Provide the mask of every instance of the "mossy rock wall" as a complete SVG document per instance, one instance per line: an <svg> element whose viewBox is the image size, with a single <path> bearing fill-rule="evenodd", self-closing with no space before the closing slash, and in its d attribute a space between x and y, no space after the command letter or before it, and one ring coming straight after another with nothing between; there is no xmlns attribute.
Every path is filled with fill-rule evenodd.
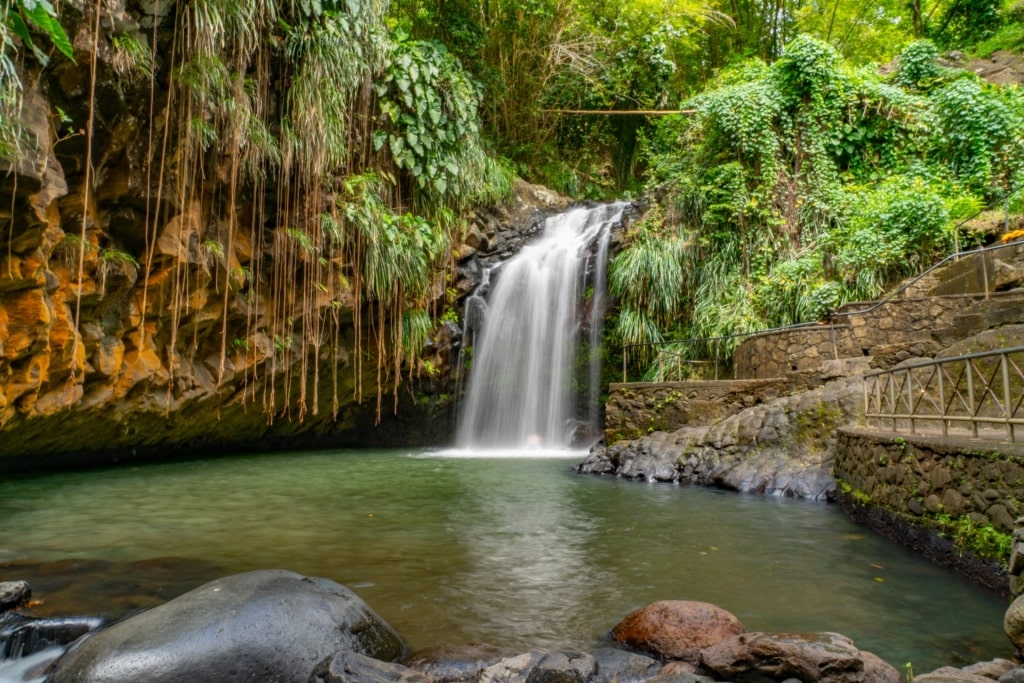
<svg viewBox="0 0 1024 683"><path fill-rule="evenodd" d="M947 564L989 566L984 572L992 576L982 582L1005 593L1008 587L1005 567L1009 557L1014 520L1024 512L1024 445L948 437L897 435L889 432L843 427L839 431L834 470L840 500L854 518L918 549L922 553ZM967 571L976 576L980 569Z"/></svg>

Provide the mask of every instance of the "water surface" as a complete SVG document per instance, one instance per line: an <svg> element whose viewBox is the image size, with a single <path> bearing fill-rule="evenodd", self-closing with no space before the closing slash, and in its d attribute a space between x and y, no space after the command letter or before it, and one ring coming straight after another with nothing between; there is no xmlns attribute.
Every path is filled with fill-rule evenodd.
<svg viewBox="0 0 1024 683"><path fill-rule="evenodd" d="M10 478L0 482L0 579L27 578L42 601L36 614L105 613L114 617L160 602L222 574L260 568L282 568L333 579L354 589L416 648L442 643L485 642L513 647L593 648L607 643L607 632L628 612L660 598L710 601L731 610L753 631L840 631L901 669L910 661L916 671L1014 654L1001 629L1004 601L850 522L836 506L813 502L573 475L570 459L440 457L427 451L337 451L275 454Z"/></svg>

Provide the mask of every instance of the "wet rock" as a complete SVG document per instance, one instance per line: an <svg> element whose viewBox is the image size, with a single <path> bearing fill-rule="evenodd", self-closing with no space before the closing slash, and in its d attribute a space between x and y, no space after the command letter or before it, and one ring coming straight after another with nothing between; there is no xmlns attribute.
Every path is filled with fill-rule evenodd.
<svg viewBox="0 0 1024 683"><path fill-rule="evenodd" d="M6 581L0 583L0 613L22 606L27 603L31 595L31 589L27 581Z"/></svg>
<svg viewBox="0 0 1024 683"><path fill-rule="evenodd" d="M860 651L849 638L836 633L805 634L807 635L751 633L734 636L702 651L700 657L702 666L712 671L720 678L738 682L768 679L781 680L788 678L826 683L899 683L900 675L895 669L871 653Z"/></svg>
<svg viewBox="0 0 1024 683"><path fill-rule="evenodd" d="M651 683L714 683L714 679L709 676L688 673L668 674L662 673L648 680Z"/></svg>
<svg viewBox="0 0 1024 683"><path fill-rule="evenodd" d="M350 651L341 651L330 656L316 666L308 679L308 683L433 683L433 679L420 672L399 664L385 662Z"/></svg>
<svg viewBox="0 0 1024 683"><path fill-rule="evenodd" d="M982 676L989 679L996 680L1009 671L1015 668L1016 665L1011 661L1006 659L999 658L989 661L981 662L961 668L965 672L971 674Z"/></svg>
<svg viewBox="0 0 1024 683"><path fill-rule="evenodd" d="M687 426L672 432L656 432L640 439L596 447L576 469L578 473L607 474L650 481L677 481L740 491L824 500L834 496L835 484L831 469L835 454L836 428L855 419L862 407L862 380L850 377L801 394L786 396L746 408L709 426Z"/></svg>
<svg viewBox="0 0 1024 683"><path fill-rule="evenodd" d="M118 623L83 640L55 663L49 683L104 681L108 683L188 681L218 683L259 680L306 681L315 666L336 651L347 650L389 661L402 655L405 647L398 635L350 590L328 579L306 577L283 570L263 570L226 577L204 585L169 602Z"/></svg>
<svg viewBox="0 0 1024 683"><path fill-rule="evenodd" d="M697 662L700 650L747 631L736 617L727 611L710 603L691 601L658 601L628 615L613 629L612 634L617 641L636 650L649 653L663 659L678 659Z"/></svg>
<svg viewBox="0 0 1024 683"><path fill-rule="evenodd" d="M503 659L486 669L479 678L479 683L586 683L597 675L597 666L595 658L587 653L535 650L514 657Z"/></svg>
<svg viewBox="0 0 1024 683"><path fill-rule="evenodd" d="M468 644L466 645L441 645L418 651L404 660L403 665L422 673L435 683L451 683L461 681L476 681L484 670L501 660L516 655L513 651L486 644Z"/></svg>
<svg viewBox="0 0 1024 683"><path fill-rule="evenodd" d="M943 667L929 673L914 677L913 683L990 683L993 679L977 674L970 673L962 669L951 667Z"/></svg>
<svg viewBox="0 0 1024 683"><path fill-rule="evenodd" d="M648 679L660 673L663 669L661 662L649 657L615 648L602 648L592 653L597 663L597 668L599 679L602 683L637 683Z"/></svg>
<svg viewBox="0 0 1024 683"><path fill-rule="evenodd" d="M1017 666L1002 674L998 679L999 683L1024 683L1024 666Z"/></svg>
<svg viewBox="0 0 1024 683"><path fill-rule="evenodd" d="M11 659L29 656L51 647L68 645L87 633L101 626L104 620L97 617L32 618L14 614L0 615L0 659Z"/></svg>

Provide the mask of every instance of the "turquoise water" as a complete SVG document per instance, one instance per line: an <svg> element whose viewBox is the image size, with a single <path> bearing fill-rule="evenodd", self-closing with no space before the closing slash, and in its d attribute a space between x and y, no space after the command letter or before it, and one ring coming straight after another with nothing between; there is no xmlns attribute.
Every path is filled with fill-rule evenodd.
<svg viewBox="0 0 1024 683"><path fill-rule="evenodd" d="M849 522L836 506L806 501L580 476L570 472L574 459L449 458L423 451L337 451L274 454L12 478L0 482L0 579L27 579L33 584L38 614L104 613L115 617L162 601L219 575L258 568L282 568L333 579L354 589L416 648L443 643L484 642L515 647L593 648L607 643L607 632L628 612L659 599L691 599L716 603L733 612L752 630L841 632L900 668L909 661L918 673L943 665L1013 655L1001 628L1004 601Z"/></svg>

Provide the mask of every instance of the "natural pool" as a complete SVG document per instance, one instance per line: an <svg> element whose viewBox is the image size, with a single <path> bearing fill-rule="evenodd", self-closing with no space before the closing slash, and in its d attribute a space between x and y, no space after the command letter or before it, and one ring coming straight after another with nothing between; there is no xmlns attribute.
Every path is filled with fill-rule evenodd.
<svg viewBox="0 0 1024 683"><path fill-rule="evenodd" d="M447 642L486 642L514 647L593 648L605 644L607 631L631 610L658 599L696 599L722 605L755 631L840 631L901 669L909 661L918 673L943 665L1013 655L1001 629L1005 601L849 522L836 505L574 475L570 466L581 458L454 458L427 451L332 451L257 455L8 478L0 482L0 579L28 579L42 603L35 614L105 613L115 617L171 597L218 575L258 568L281 568L332 578L354 589L416 648Z"/></svg>

